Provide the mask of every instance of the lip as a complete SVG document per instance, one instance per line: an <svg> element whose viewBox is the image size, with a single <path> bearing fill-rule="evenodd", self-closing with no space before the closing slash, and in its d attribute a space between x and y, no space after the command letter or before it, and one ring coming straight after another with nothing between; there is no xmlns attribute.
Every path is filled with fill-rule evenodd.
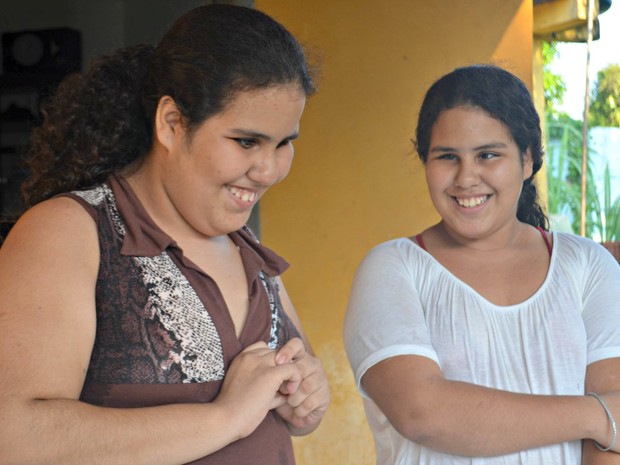
<svg viewBox="0 0 620 465"><path fill-rule="evenodd" d="M489 194L481 194L477 195L457 196L450 196L459 208L469 211L477 210L485 205L489 201L492 196Z"/></svg>
<svg viewBox="0 0 620 465"><path fill-rule="evenodd" d="M258 198L258 192L254 189L250 189L238 186L226 185L226 189L230 192L231 196L236 203L241 206L246 208L253 206L257 202Z"/></svg>

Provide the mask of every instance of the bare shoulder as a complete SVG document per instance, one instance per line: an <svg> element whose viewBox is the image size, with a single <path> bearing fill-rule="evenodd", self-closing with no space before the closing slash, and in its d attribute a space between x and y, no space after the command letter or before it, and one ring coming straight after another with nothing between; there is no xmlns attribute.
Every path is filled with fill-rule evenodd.
<svg viewBox="0 0 620 465"><path fill-rule="evenodd" d="M0 389L15 396L33 396L33 398L76 397L79 393L92 348L96 324L95 303L95 288L99 263L99 249L95 222L80 204L70 198L56 198L41 203L24 214L14 225L0 249L0 366L5 366L4 381L0 382ZM7 365L2 362L17 357L20 362ZM36 379L47 379L44 387ZM52 354L54 363L48 363Z"/></svg>
<svg viewBox="0 0 620 465"><path fill-rule="evenodd" d="M76 294L83 292L78 290L79 286L90 285L94 286L99 264L99 249L95 222L82 206L73 199L60 197L48 200L37 205L25 213L14 225L0 249L0 299L4 302L13 301L19 306L36 298L38 294L33 294L33 289L40 289L40 298L59 298L63 293L66 300L72 292ZM20 310L27 313L29 307Z"/></svg>
<svg viewBox="0 0 620 465"><path fill-rule="evenodd" d="M83 256L88 251L82 248L92 248L94 253L98 254L96 226L92 218L82 206L74 200L66 197L59 197L42 202L24 213L15 224L0 249L0 263L6 260L27 259L37 256L37 261L46 260L47 257L57 259L73 250Z"/></svg>

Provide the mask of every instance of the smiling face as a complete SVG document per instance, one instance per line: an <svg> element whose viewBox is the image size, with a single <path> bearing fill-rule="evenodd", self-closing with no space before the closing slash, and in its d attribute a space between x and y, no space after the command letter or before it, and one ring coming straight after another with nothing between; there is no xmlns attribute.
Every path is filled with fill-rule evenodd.
<svg viewBox="0 0 620 465"><path fill-rule="evenodd" d="M425 165L426 179L433 204L442 218L444 226L449 233L470 240L485 238L498 231L514 226L517 221L516 212L523 181L532 175L532 162L528 150L523 158L506 125L479 109L467 107L458 107L442 112L432 128L427 161Z"/></svg>
<svg viewBox="0 0 620 465"><path fill-rule="evenodd" d="M203 236L218 237L239 229L247 222L252 208L270 187L284 178L289 172L294 152L292 141L298 136L300 119L305 105L305 96L298 86L291 85L238 93L222 113L209 118L188 136L174 101L168 98L162 99L158 113L157 127L158 139L164 148L157 159L161 187L148 187L157 203L156 209L159 222L178 229L179 225Z"/></svg>

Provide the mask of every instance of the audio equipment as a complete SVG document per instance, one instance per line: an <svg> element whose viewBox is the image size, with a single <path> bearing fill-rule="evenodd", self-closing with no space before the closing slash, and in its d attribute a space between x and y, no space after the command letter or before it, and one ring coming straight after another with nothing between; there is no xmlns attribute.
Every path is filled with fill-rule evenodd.
<svg viewBox="0 0 620 465"><path fill-rule="evenodd" d="M70 28L55 28L51 29L32 30L2 33L2 59L3 71L4 75L25 74L36 74L41 73L62 76L72 72L80 70L82 58L81 32Z"/></svg>

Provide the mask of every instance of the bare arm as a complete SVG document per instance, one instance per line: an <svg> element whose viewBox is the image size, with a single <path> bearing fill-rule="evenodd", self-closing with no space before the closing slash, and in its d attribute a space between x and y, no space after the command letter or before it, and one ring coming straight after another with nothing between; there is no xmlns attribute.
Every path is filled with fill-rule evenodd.
<svg viewBox="0 0 620 465"><path fill-rule="evenodd" d="M298 436L308 434L317 428L325 414L331 398L330 390L328 381L319 359L315 357L293 305L282 283L279 279L280 297L284 310L296 326L303 340L293 339L280 349L277 359L279 363L286 363L293 361L299 368L302 374L302 382L293 388L283 388L284 392L291 390L287 397L287 402L276 410L287 423L291 434Z"/></svg>
<svg viewBox="0 0 620 465"><path fill-rule="evenodd" d="M421 356L398 356L381 362L369 369L362 378L363 387L393 425L403 436L426 447L457 455L474 456L494 456L546 445L587 438L596 438L605 444L609 441L607 420L595 398L583 396L542 396L517 394L445 379L435 362ZM620 417L620 396L616 393L606 398L610 406Z"/></svg>
<svg viewBox="0 0 620 465"><path fill-rule="evenodd" d="M0 249L0 393L0 464L62 465L117 464L182 464L209 454L252 432L270 409L279 407L287 400L277 392L282 383L300 378L299 369L293 364L276 365L274 352L261 343L253 345L235 359L227 374L221 394L212 404L189 404L137 409L116 409L95 407L78 401L93 345L96 324L94 294L99 261L97 237L94 222L76 202L61 197L40 204L19 220Z"/></svg>
<svg viewBox="0 0 620 465"><path fill-rule="evenodd" d="M593 363L588 367L586 375L586 392L594 392L600 395L614 391L620 390L620 358L613 358ZM602 452L595 447L594 442L590 440L585 440L583 446L583 450L582 465L620 465L620 454L609 452ZM611 433L608 433L608 440L601 444L606 447L611 437ZM620 427L620 419L617 415L613 416ZM601 406L599 414L607 418Z"/></svg>

